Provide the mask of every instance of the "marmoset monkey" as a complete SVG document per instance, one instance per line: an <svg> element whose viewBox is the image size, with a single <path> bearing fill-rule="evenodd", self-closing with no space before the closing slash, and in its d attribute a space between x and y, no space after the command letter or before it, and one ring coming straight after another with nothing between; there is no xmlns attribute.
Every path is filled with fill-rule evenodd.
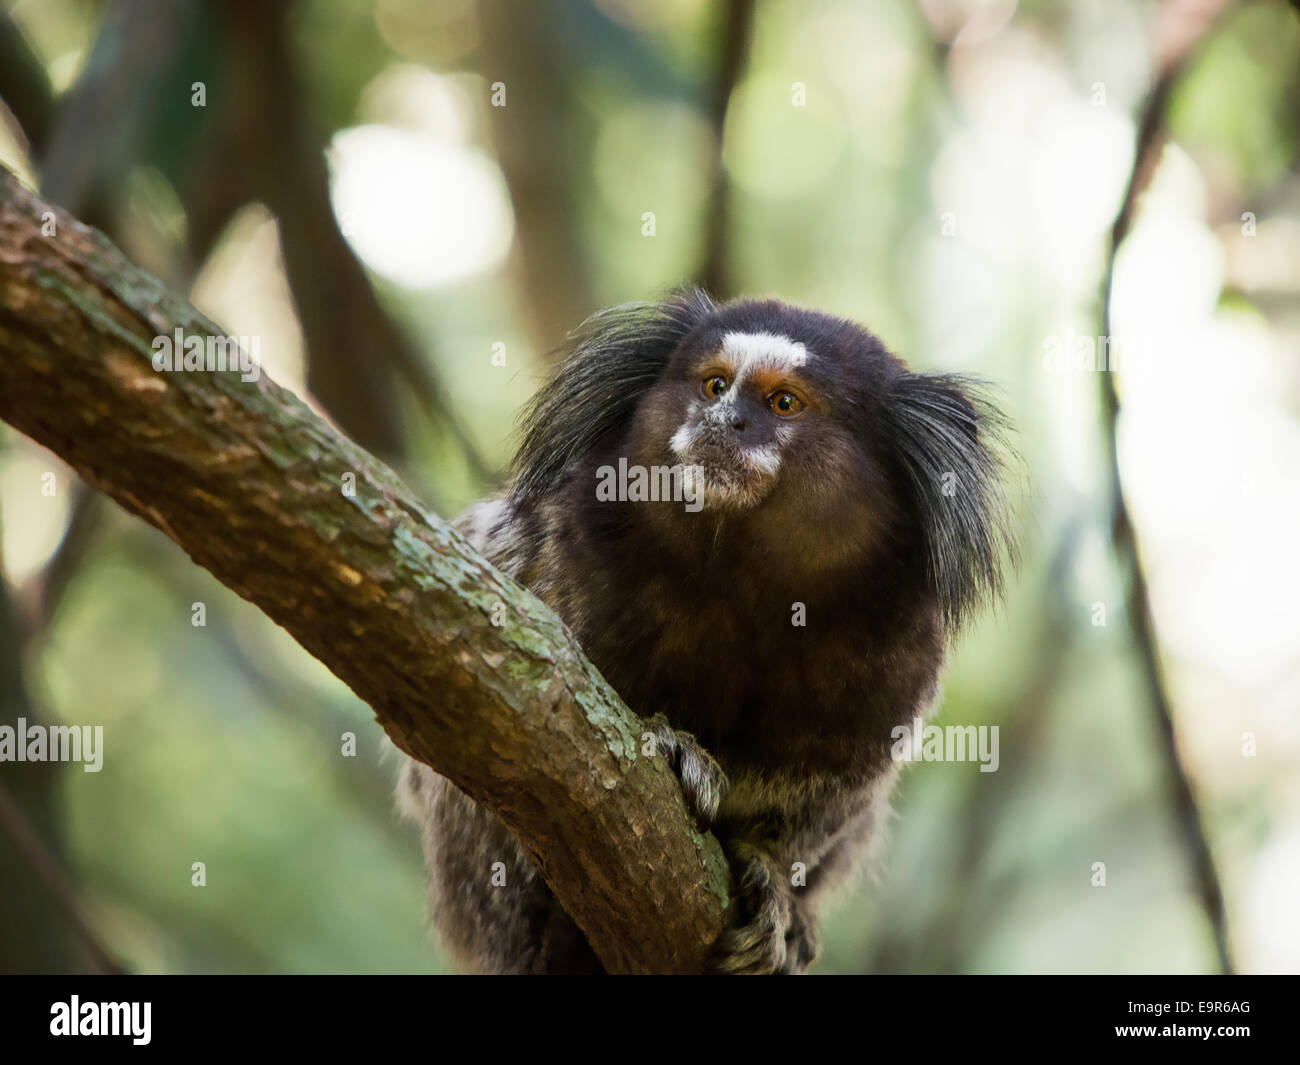
<svg viewBox="0 0 1300 1065"><path fill-rule="evenodd" d="M848 321L767 298L715 305L703 292L687 288L658 303L618 306L594 316L576 335L571 351L526 411L513 479L504 496L470 506L457 525L492 562L527 586L557 612L619 695L652 725L699 819L717 834L732 866L735 917L716 946L715 968L723 972L798 973L818 956L818 905L878 832L896 767L890 756L892 729L926 715L935 699L947 645L974 610L1001 594L1003 565L1015 550L1003 489L1004 419L969 378L912 373L868 331ZM403 772L404 806L422 822L435 923L456 960L477 972L601 972L599 960L509 831L493 815L427 767L411 760ZM506 886L492 886L488 871L504 861Z"/></svg>

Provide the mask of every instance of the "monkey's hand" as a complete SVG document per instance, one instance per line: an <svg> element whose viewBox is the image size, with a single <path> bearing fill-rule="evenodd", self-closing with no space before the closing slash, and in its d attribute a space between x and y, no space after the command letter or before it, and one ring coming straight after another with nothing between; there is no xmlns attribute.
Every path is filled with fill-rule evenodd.
<svg viewBox="0 0 1300 1065"><path fill-rule="evenodd" d="M736 922L722 933L714 947L712 970L721 973L754 975L802 972L817 950L796 911L788 877L774 857L762 848L742 840L723 841L733 870L733 893L738 915Z"/></svg>
<svg viewBox="0 0 1300 1065"><path fill-rule="evenodd" d="M795 905L791 924L786 934L786 960L780 972L784 974L802 974L816 960L820 953L820 925L811 914L805 912L806 908Z"/></svg>
<svg viewBox="0 0 1300 1065"><path fill-rule="evenodd" d="M657 714L648 721L658 752L662 753L679 778L688 808L694 815L701 830L706 832L712 825L728 786L725 774L713 757L702 747L691 733L673 729L662 714Z"/></svg>

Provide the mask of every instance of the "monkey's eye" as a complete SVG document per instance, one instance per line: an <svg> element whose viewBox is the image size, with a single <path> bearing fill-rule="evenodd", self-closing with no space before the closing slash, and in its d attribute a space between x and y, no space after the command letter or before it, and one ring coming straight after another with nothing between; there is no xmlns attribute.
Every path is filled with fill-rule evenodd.
<svg viewBox="0 0 1300 1065"><path fill-rule="evenodd" d="M769 396L769 405L774 412L783 417L791 417L801 412L804 408L804 404L797 396L787 391L779 391Z"/></svg>
<svg viewBox="0 0 1300 1065"><path fill-rule="evenodd" d="M703 393L708 398L717 398L726 392L728 386L725 378L719 375L714 375L704 380L703 385Z"/></svg>

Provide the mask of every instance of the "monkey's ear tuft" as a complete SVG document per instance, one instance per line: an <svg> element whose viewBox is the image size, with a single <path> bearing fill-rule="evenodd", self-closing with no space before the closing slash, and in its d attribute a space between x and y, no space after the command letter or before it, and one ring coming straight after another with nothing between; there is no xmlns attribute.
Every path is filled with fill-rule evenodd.
<svg viewBox="0 0 1300 1065"><path fill-rule="evenodd" d="M930 578L940 602L949 636L954 635L974 610L1003 596L1003 566L1017 562L1017 539L1006 495L1007 467L1016 456L1007 440L1009 421L987 393L987 385L976 379L958 375L904 373L892 383L885 396L883 414L925 541Z"/></svg>
<svg viewBox="0 0 1300 1065"><path fill-rule="evenodd" d="M696 287L675 289L662 301L621 304L596 313L569 337L569 352L554 375L530 402L521 421L512 496L516 503L531 500L557 487L567 471L609 433L629 424L644 393L660 378L678 344L717 309L708 295Z"/></svg>

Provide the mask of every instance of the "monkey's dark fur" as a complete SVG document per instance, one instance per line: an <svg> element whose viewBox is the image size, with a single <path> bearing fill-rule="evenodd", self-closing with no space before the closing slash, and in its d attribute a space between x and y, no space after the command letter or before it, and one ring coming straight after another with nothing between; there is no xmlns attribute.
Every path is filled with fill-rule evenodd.
<svg viewBox="0 0 1300 1065"><path fill-rule="evenodd" d="M880 827L893 777L890 729L926 715L935 699L947 644L976 608L1001 594L1003 565L1015 550L1002 489L1003 419L969 378L912 373L868 331L850 322L769 299L715 305L701 291L684 289L660 303L618 306L589 320L556 375L535 398L524 421L515 477L506 496L470 507L458 524L494 563L523 582L561 615L590 658L633 710L647 718L682 780L687 800L721 840L733 868L734 919L716 947L716 968L731 972L802 972L818 953L818 904L851 867ZM461 964L488 972L599 972L599 961L510 834L491 814L427 768L411 761L404 772L405 802L422 823L436 925ZM601 501L595 490L600 466L702 466L702 508L693 513L679 501ZM495 861L506 864L506 887L490 884ZM806 870L806 886L793 886L795 862Z"/></svg>

